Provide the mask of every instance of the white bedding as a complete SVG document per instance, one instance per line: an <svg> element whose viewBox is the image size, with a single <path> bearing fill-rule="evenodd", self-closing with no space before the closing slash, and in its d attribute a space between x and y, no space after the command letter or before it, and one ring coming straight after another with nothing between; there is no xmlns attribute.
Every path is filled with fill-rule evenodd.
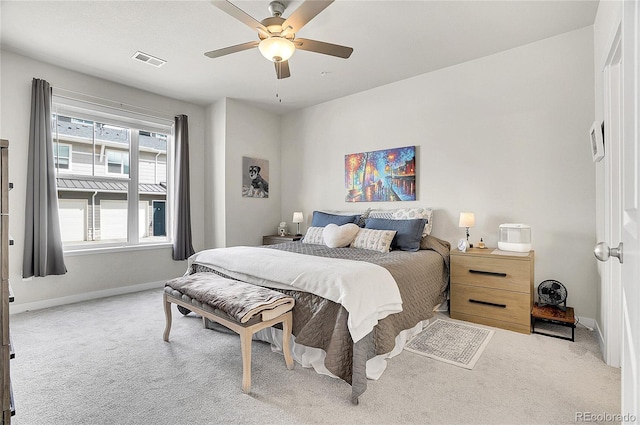
<svg viewBox="0 0 640 425"><path fill-rule="evenodd" d="M310 256L302 254L256 247L239 246L206 250L195 254L189 258L189 265L196 263L215 269L231 277L251 283L280 288L293 288L318 295L342 305L349 312L348 327L354 343L358 341L373 330L378 321L391 314L402 311L402 300L395 280L385 268L368 262Z"/></svg>

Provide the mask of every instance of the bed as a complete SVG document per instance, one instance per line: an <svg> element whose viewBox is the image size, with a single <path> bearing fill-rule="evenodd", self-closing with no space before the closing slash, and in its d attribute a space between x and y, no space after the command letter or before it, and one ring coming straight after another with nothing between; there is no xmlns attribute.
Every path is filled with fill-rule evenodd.
<svg viewBox="0 0 640 425"><path fill-rule="evenodd" d="M413 252L397 249L386 252L349 245L345 247L331 247L324 243L312 243L312 229L323 226L312 226L305 237L307 243L293 242L257 247L233 247L201 251L190 258L188 273L213 272L225 277L272 288L293 297L295 301L293 313L294 357L305 366L313 366L318 372L330 374L352 385L351 401L355 404L366 389L368 377L375 379L381 375L386 363L384 359L400 352L406 340L422 329L422 321L432 318L434 308L445 300L449 279L449 243L430 235L419 235L419 249ZM260 338L276 344L278 330L270 330ZM324 284L333 280L341 281L339 290ZM385 273L389 275L393 283L385 287ZM362 287L360 292L349 293L358 287ZM312 358L305 364L305 357ZM314 280L303 278L312 276Z"/></svg>

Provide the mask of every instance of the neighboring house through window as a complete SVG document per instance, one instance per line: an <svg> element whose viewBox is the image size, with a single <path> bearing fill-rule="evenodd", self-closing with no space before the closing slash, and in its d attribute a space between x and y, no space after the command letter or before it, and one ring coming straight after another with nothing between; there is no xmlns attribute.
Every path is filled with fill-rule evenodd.
<svg viewBox="0 0 640 425"><path fill-rule="evenodd" d="M170 212L165 206L169 204L169 155L173 142L171 120L159 118L149 121L147 115L142 118L134 113L123 111L104 113L104 109L88 103L81 108L76 101L71 108L63 99L57 99L54 92L54 105L52 119L54 146L54 161L56 168L62 239L66 250L73 250L103 246L117 246L169 242Z"/></svg>

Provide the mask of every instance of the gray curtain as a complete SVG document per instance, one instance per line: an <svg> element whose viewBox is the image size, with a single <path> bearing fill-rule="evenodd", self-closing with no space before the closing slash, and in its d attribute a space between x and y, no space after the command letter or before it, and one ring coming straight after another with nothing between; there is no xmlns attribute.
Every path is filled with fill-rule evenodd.
<svg viewBox="0 0 640 425"><path fill-rule="evenodd" d="M175 177L174 181L175 195L173 247L173 253L172 255L174 260L185 260L195 252L192 246L190 211L189 157L188 138L188 117L185 115L179 115L175 117Z"/></svg>
<svg viewBox="0 0 640 425"><path fill-rule="evenodd" d="M67 270L64 263L63 250L59 219L51 123L51 88L49 83L44 80L34 78L32 82L31 113L30 124L26 195L25 236L23 263L23 277L55 275L65 274Z"/></svg>

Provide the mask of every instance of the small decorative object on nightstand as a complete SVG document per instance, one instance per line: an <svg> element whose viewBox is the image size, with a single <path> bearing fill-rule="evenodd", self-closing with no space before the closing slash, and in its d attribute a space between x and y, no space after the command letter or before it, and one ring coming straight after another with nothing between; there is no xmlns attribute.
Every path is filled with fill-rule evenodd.
<svg viewBox="0 0 640 425"><path fill-rule="evenodd" d="M450 314L451 318L473 322L529 334L531 330L531 311L533 298L534 250L527 253L508 253L500 252L493 255L494 249L469 248L465 253L454 249L450 252L451 276L450 303Z"/></svg>
<svg viewBox="0 0 640 425"><path fill-rule="evenodd" d="M301 240L303 236L301 235L283 235L285 236L277 235L267 235L263 237L263 245L269 245L283 243L288 242L292 242Z"/></svg>

